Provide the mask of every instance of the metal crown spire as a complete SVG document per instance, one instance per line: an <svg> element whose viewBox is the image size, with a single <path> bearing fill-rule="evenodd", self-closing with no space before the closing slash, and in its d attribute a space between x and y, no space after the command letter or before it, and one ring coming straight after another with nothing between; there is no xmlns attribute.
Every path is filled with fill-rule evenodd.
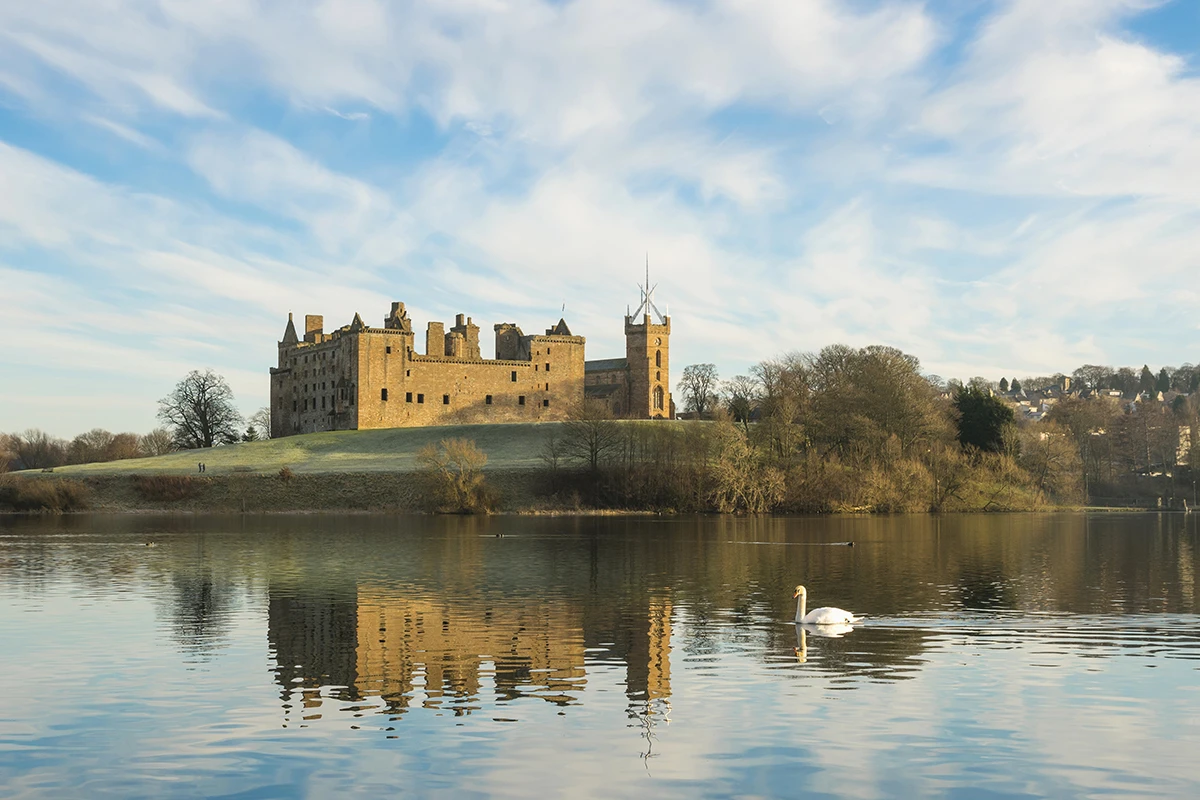
<svg viewBox="0 0 1200 800"><path fill-rule="evenodd" d="M648 253L646 259L646 279L645 284L639 285L641 300L639 307L632 317L636 318L649 313L655 320L655 324L665 324L666 320L665 315L658 309L654 303L653 297L657 284L651 285L649 276Z"/></svg>

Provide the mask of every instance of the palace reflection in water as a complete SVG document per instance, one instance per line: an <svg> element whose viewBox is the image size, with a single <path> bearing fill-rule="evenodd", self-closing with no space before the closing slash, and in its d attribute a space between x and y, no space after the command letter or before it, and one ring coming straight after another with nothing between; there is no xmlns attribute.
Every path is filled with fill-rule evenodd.
<svg viewBox="0 0 1200 800"><path fill-rule="evenodd" d="M298 596L289 591L270 591L267 635L278 666L276 673L285 710L311 720L330 696L341 702L379 699L380 712L399 716L414 705L466 715L479 708L479 693L489 692L491 702L534 696L563 707L575 702L587 685L587 661L623 664L625 692L631 703L670 700L672 603L667 591L651 592L612 603L586 605L564 598L470 596L461 598L429 597L416 588L366 584L335 589L320 597Z"/></svg>

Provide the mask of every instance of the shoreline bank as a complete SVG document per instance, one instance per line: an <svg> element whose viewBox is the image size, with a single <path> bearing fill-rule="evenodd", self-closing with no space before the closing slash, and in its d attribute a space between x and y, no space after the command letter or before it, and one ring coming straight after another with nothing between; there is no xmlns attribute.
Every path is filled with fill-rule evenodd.
<svg viewBox="0 0 1200 800"><path fill-rule="evenodd" d="M114 514L169 513L328 514L429 513L418 477L412 472L358 472L302 473L283 477L277 474L238 472L202 475L150 477L136 473L112 473L99 475L16 473L6 478L44 489L59 486L73 486L74 501L55 506L50 500L44 508L9 509L0 502L0 513L110 513ZM582 504L577 495L568 499L546 492L545 477L539 470L527 469L486 470L486 479L502 500L492 514L519 516L675 516L676 509L599 507ZM1081 504L1030 508L995 508L966 513L1188 513L1186 509L1141 505L1097 506ZM856 508L825 512L775 512L849 516L871 516L900 513ZM909 512L936 515L939 511Z"/></svg>

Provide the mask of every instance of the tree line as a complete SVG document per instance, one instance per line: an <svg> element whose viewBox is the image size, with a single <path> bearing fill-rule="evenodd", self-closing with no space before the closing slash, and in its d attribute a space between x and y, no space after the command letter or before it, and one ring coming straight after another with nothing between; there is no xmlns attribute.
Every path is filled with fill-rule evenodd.
<svg viewBox="0 0 1200 800"><path fill-rule="evenodd" d="M858 349L836 344L815 353L792 353L758 363L749 374L722 383L713 364L685 367L679 388L686 407L707 419L705 423L618 422L607 417L603 407L583 407L549 439L541 454L548 493L560 503L614 507L733 512L789 511L794 512L973 510L1032 508L1080 499L1072 463L1039 456L1030 434L1019 431L1010 406L977 386L960 386L950 395L921 374L919 360L894 348L876 346Z"/></svg>
<svg viewBox="0 0 1200 800"><path fill-rule="evenodd" d="M1177 367L1163 365L1156 373L1146 363L1139 369L1131 367L1122 367L1115 369L1111 366L1086 364L1076 369L1068 375L1063 373L1047 376L1028 377L1021 379L1014 377L1012 381L1002 378L998 384L999 391L1037 390L1049 386L1063 386L1065 378L1069 378L1073 389L1100 391L1112 390L1119 392L1122 398L1131 399L1142 393L1174 392L1189 395L1200 389L1200 365L1185 363Z"/></svg>
<svg viewBox="0 0 1200 800"><path fill-rule="evenodd" d="M993 382L975 377L967 383L921 374L918 360L893 348L834 345L815 353L793 353L758 363L746 374L722 382L712 363L685 367L678 387L685 409L702 418L729 419L740 426L749 444L785 475L785 506L795 510L846 508L1034 507L1043 503L1074 503L1093 497L1113 497L1152 493L1165 496L1197 477L1189 465L1200 464L1199 366L1162 367L1158 373L1086 365L1072 374L1072 389L1093 390L1088 398L1077 392L1060 397L1040 423L1017 419L1012 406L993 392L1064 385L1065 374ZM1177 392L1171 403L1120 401L1105 389L1131 400L1146 392ZM1152 485L1137 484L1148 476L1162 479Z"/></svg>
<svg viewBox="0 0 1200 800"><path fill-rule="evenodd" d="M194 370L182 379L168 395L159 401L158 418L164 424L146 434L114 433L98 427L69 439L59 438L37 428L12 433L0 433L0 472L15 469L46 469L72 464L103 462L161 455L172 452L269 438L270 428L269 408L262 408L246 420L237 409L232 391L224 377L211 370Z"/></svg>

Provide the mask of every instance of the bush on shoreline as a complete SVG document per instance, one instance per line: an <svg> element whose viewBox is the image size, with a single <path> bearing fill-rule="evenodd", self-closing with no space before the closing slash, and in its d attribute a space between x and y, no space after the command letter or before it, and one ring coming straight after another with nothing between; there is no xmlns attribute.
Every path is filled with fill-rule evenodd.
<svg viewBox="0 0 1200 800"><path fill-rule="evenodd" d="M487 455L476 446L475 442L467 439L446 439L436 445L428 444L416 455L419 466L418 475L428 510L443 513L484 514L494 512L499 506L499 496L485 481L482 470L487 461Z"/></svg>
<svg viewBox="0 0 1200 800"><path fill-rule="evenodd" d="M85 510L89 507L91 492L87 486L78 481L58 479L44 479L10 476L6 476L0 482L0 507L22 512L47 512L56 513Z"/></svg>

